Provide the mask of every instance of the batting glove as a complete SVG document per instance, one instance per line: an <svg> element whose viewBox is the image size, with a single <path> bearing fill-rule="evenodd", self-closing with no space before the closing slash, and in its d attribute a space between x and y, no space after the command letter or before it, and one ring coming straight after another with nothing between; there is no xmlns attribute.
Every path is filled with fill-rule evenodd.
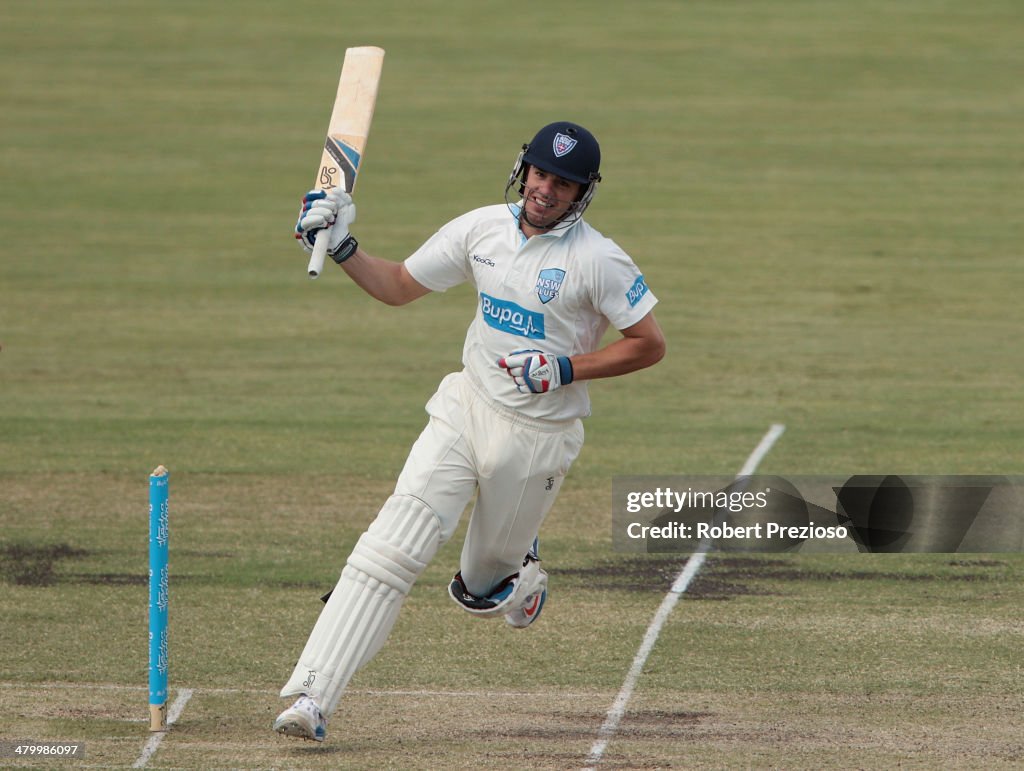
<svg viewBox="0 0 1024 771"><path fill-rule="evenodd" d="M306 252L311 253L318 234L325 227L332 226L329 235L328 254L337 261L338 254L350 247L354 251L355 239L351 237L349 230L351 224L356 218L356 208L350 195L340 188L329 191L312 190L303 197L301 209L295 230L295 237Z"/></svg>
<svg viewBox="0 0 1024 771"><path fill-rule="evenodd" d="M514 352L498 360L497 364L505 370L513 380L520 393L546 393L573 382L573 367L569 357L549 354L536 350L523 350Z"/></svg>

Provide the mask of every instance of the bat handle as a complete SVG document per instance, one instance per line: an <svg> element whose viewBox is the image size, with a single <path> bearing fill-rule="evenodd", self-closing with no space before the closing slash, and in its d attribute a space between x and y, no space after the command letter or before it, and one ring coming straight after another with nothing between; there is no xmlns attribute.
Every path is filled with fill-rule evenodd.
<svg viewBox="0 0 1024 771"><path fill-rule="evenodd" d="M323 229L318 233L308 265L308 274L310 279L315 279L322 273L330 237L330 226Z"/></svg>

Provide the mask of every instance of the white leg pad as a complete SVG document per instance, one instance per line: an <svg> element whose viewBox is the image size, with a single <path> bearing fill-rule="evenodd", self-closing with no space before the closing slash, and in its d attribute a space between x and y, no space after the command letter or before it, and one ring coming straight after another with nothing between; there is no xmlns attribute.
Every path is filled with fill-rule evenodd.
<svg viewBox="0 0 1024 771"><path fill-rule="evenodd" d="M351 677L377 653L393 627L402 603L417 578L437 551L440 541L440 523L434 511L417 498L405 495L393 495L385 503L376 519L358 541L329 599L315 625L290 679L281 691L281 696L306 694L314 698L325 716L332 714Z"/></svg>

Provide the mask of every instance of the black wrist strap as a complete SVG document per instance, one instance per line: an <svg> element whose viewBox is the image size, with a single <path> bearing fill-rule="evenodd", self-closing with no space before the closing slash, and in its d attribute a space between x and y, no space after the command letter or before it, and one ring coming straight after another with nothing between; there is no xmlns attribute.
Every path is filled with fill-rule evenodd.
<svg viewBox="0 0 1024 771"><path fill-rule="evenodd" d="M328 252L330 257L339 265L353 255L358 247L358 243L354 236L350 235L333 251Z"/></svg>

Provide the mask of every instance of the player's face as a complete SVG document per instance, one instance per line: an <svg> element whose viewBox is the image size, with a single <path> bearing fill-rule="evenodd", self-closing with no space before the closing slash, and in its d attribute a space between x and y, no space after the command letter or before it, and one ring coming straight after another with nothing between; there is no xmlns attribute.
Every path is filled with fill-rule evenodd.
<svg viewBox="0 0 1024 771"><path fill-rule="evenodd" d="M537 230L543 230L555 224L562 216L566 214L581 191L580 184L531 166L526 179L524 198L524 207L527 223Z"/></svg>

